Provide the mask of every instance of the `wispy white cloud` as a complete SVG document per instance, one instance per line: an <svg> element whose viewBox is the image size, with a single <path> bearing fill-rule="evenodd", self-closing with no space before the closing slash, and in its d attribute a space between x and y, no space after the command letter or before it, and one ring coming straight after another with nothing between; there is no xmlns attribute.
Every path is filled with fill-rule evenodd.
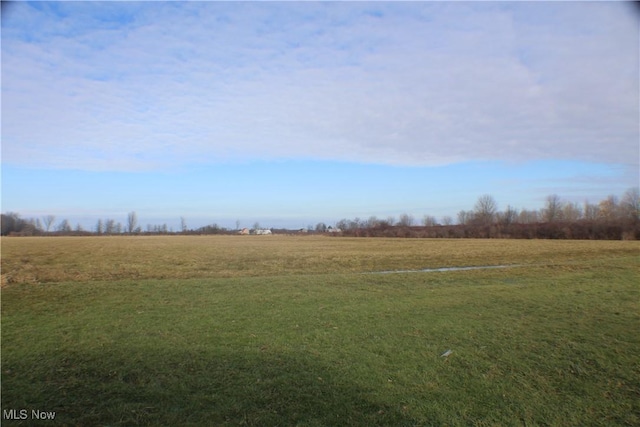
<svg viewBox="0 0 640 427"><path fill-rule="evenodd" d="M166 168L195 163L244 159L316 158L378 163L434 165L472 160L508 160L561 159L638 164L638 21L624 4L588 3L329 3L45 3L19 5L3 29L2 60L2 137L3 163L96 170L133 170Z"/></svg>

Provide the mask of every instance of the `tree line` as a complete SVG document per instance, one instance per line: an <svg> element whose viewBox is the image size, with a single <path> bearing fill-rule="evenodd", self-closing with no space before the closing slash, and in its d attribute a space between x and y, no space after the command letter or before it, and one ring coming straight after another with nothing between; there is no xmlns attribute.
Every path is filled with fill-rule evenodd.
<svg viewBox="0 0 640 427"><path fill-rule="evenodd" d="M640 240L640 193L637 186L626 191L621 198L611 195L598 203L593 204L588 202L581 204L562 200L557 194L550 195L546 198L544 207L539 210L517 209L509 205L502 211L498 210L498 204L490 194L479 197L473 209L459 211L456 220L449 216L443 217L439 220L432 215L425 215L419 224L412 215L402 214L397 221L392 217L381 219L374 217L364 220L359 218L340 220L335 226L340 229L343 236L384 237L468 238L586 239L629 240Z"/></svg>
<svg viewBox="0 0 640 427"><path fill-rule="evenodd" d="M587 202L580 204L562 200L556 193L547 197L543 208L539 210L517 209L509 205L502 211L498 210L498 205L493 196L487 194L478 198L473 209L459 211L455 219L450 216L445 216L439 219L431 215L424 215L419 222L411 215L402 213L397 220L393 217L382 219L373 216L367 219L343 219L335 223L335 227L327 227L325 223L308 226L305 232L318 233L328 233L335 236L456 238L523 238L640 240L640 190L635 187L628 190L619 198L613 195L595 204ZM130 212L124 223L111 219L98 219L94 228L86 231L79 223L74 228L66 218L56 222L55 215L47 215L40 218L23 218L17 213L10 212L1 215L1 232L2 236L75 235L164 234L230 234L238 232L213 224L193 229L188 228L185 217L180 217L180 227L177 231L165 224L157 225L149 224L144 228L139 224L136 212ZM274 230L274 232L291 232L291 230ZM260 228L256 222L255 228Z"/></svg>
<svg viewBox="0 0 640 427"><path fill-rule="evenodd" d="M185 217L180 217L180 228L176 230L165 223L161 224L148 224L144 227L139 224L137 213L133 211L128 214L124 223L111 218L98 219L94 227L89 230L78 224L74 227L68 219L62 219L58 221L55 215L46 215L40 218L22 218L19 213L11 212L1 215L1 236L78 236L101 235L118 235L125 234L136 235L189 234L231 234L235 231L219 226L215 223L194 229L188 228Z"/></svg>

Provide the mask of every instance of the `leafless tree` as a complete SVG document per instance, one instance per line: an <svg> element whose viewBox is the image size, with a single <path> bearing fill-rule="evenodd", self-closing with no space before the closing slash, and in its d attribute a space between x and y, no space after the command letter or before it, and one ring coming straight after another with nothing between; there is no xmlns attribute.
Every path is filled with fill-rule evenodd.
<svg viewBox="0 0 640 427"><path fill-rule="evenodd" d="M577 221L582 218L582 210L577 203L566 202L562 208L562 217L563 221L572 222Z"/></svg>
<svg viewBox="0 0 640 427"><path fill-rule="evenodd" d="M537 210L530 210L522 209L519 214L518 217L518 222L522 224L530 224L537 223L539 219L539 215Z"/></svg>
<svg viewBox="0 0 640 427"><path fill-rule="evenodd" d="M466 225L472 218L474 213L463 210L462 210L458 212L457 217L458 224L462 225Z"/></svg>
<svg viewBox="0 0 640 427"><path fill-rule="evenodd" d="M562 216L562 202L559 196L555 194L549 195L546 199L545 207L543 210L543 220L546 222L555 222L561 220Z"/></svg>
<svg viewBox="0 0 640 427"><path fill-rule="evenodd" d="M501 212L497 214L498 220L500 224L507 226L516 222L518 218L518 214L517 210L508 205L504 212Z"/></svg>
<svg viewBox="0 0 640 427"><path fill-rule="evenodd" d="M478 198L474 210L475 220L483 224L487 225L492 223L497 210L497 204L495 200L491 195L486 194Z"/></svg>
<svg viewBox="0 0 640 427"><path fill-rule="evenodd" d="M63 219L60 223L57 228L58 231L62 233L68 233L72 231L72 228L68 220L67 219Z"/></svg>
<svg viewBox="0 0 640 427"><path fill-rule="evenodd" d="M133 233L137 226L137 215L135 211L133 211L128 214L127 219L127 232L131 234L132 233Z"/></svg>
<svg viewBox="0 0 640 427"><path fill-rule="evenodd" d="M598 218L602 220L608 221L612 221L618 217L618 202L617 197L613 195L609 195L606 199L601 201L598 206Z"/></svg>
<svg viewBox="0 0 640 427"><path fill-rule="evenodd" d="M45 215L42 220L45 227L45 231L48 232L49 232L56 218L55 215Z"/></svg>
<svg viewBox="0 0 640 427"><path fill-rule="evenodd" d="M437 220L434 216L428 215L424 215L422 222L425 227L431 227L437 225Z"/></svg>
<svg viewBox="0 0 640 427"><path fill-rule="evenodd" d="M442 217L441 222L443 225L448 226L452 225L453 221L453 219L452 217L447 215Z"/></svg>
<svg viewBox="0 0 640 427"><path fill-rule="evenodd" d="M353 229L358 229L362 227L363 227L364 223L359 217L357 217L353 220L351 221L350 228Z"/></svg>
<svg viewBox="0 0 640 427"><path fill-rule="evenodd" d="M381 222L376 216L370 216L365 225L366 228L375 228L379 226Z"/></svg>
<svg viewBox="0 0 640 427"><path fill-rule="evenodd" d="M103 234L104 232L104 224L102 219L98 219L96 226L96 233L99 234Z"/></svg>
<svg viewBox="0 0 640 427"><path fill-rule="evenodd" d="M627 190L624 194L620 204L623 216L627 218L635 221L640 220L640 190L638 187L634 187Z"/></svg>
<svg viewBox="0 0 640 427"><path fill-rule="evenodd" d="M592 204L587 201L585 201L584 206L583 215L586 220L593 221L597 219L599 215L599 209L598 205Z"/></svg>
<svg viewBox="0 0 640 427"><path fill-rule="evenodd" d="M181 230L184 234L187 230L187 226L186 219L185 217L180 217L181 225Z"/></svg>
<svg viewBox="0 0 640 427"><path fill-rule="evenodd" d="M412 226L414 222L414 218L411 215L404 213L400 215L398 223L399 226L407 227Z"/></svg>
<svg viewBox="0 0 640 427"><path fill-rule="evenodd" d="M21 218L19 213L14 212L8 212L5 214L1 214L1 219L0 224L2 229L1 234L5 236L13 232L21 232L24 227L25 221Z"/></svg>
<svg viewBox="0 0 640 427"><path fill-rule="evenodd" d="M105 222L105 233L108 234L115 234L116 232L116 225L115 220L111 219L107 219Z"/></svg>

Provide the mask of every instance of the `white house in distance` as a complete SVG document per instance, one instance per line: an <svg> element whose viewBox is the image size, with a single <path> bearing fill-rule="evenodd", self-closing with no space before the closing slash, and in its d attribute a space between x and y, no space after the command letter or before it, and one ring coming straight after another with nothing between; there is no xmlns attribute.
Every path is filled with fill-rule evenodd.
<svg viewBox="0 0 640 427"><path fill-rule="evenodd" d="M272 231L269 229L257 229L253 231L253 234L260 235L268 235L272 234Z"/></svg>
<svg viewBox="0 0 640 427"><path fill-rule="evenodd" d="M247 235L251 234L256 235L269 235L273 232L269 229L253 229L249 230L248 228L244 228L240 230L239 229L238 234L243 235Z"/></svg>

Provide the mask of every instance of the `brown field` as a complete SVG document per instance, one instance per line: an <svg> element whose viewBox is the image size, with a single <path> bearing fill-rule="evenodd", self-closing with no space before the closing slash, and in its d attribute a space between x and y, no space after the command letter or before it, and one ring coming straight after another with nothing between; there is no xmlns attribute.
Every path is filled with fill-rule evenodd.
<svg viewBox="0 0 640 427"><path fill-rule="evenodd" d="M347 238L316 236L119 236L103 237L41 237L1 238L2 284L155 279L210 278L338 273L355 273L376 271L468 266L517 264L577 268L586 260L605 263L612 258L631 257L640 260L640 241L503 240Z"/></svg>

